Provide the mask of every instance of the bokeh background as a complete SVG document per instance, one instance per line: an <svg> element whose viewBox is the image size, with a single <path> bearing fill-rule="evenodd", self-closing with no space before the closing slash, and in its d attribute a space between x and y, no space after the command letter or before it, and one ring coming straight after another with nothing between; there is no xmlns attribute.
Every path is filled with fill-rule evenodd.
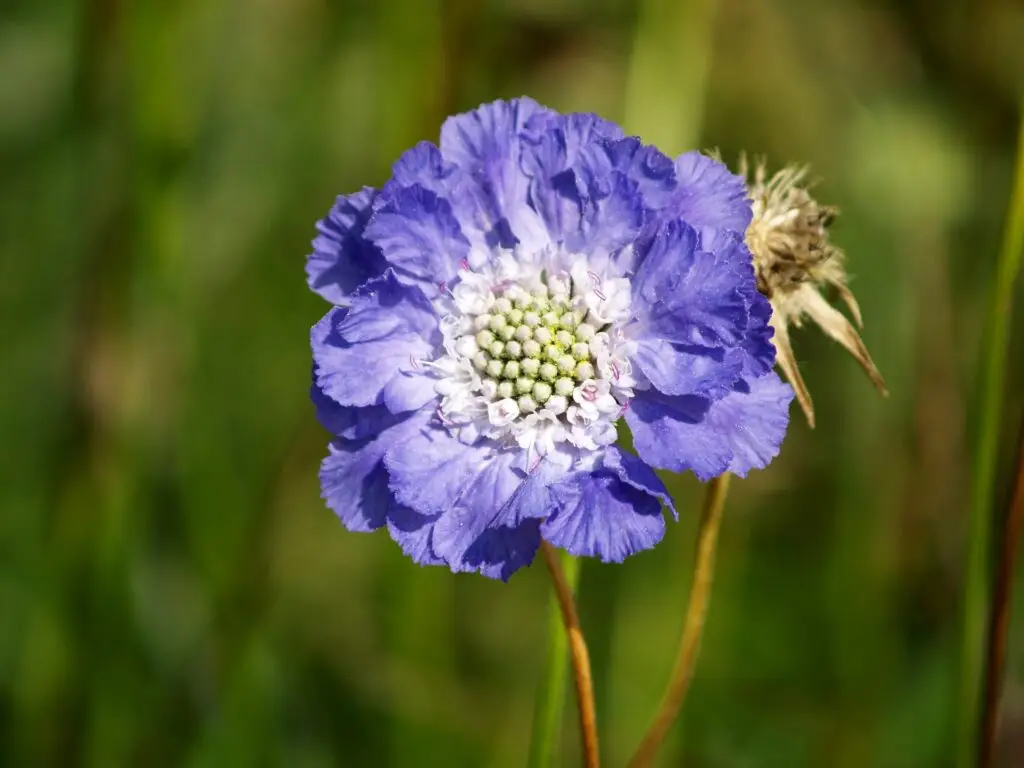
<svg viewBox="0 0 1024 768"><path fill-rule="evenodd" d="M521 766L526 759L534 696L543 657L549 588L543 568L523 570L506 585L411 564L385 536L348 534L318 499L317 469L327 441L308 404L308 329L328 308L305 288L303 266L314 226L337 194L384 182L397 155L416 140L436 138L443 117L492 99L528 94L557 109L596 111L672 153L703 146L813 165L819 197L844 211L832 237L845 248L866 321L864 336L893 394L881 399L850 357L813 328L795 332L796 351L817 406L819 427L811 432L797 409L782 455L770 468L732 486L703 654L682 722L663 754L661 766L937 768L951 764L968 496L983 328L1011 181L1020 94L1024 91L1024 11L1018 2L684 0L179 0L4 0L0 17L0 764L12 766ZM579 600L594 662L607 765L622 765L644 731L669 670L687 593L700 485L684 476L670 481L684 515L659 547L617 566L585 563ZM1018 588L1001 729L1002 764L1024 766L1024 601ZM1005 487L1015 421L1024 410L1024 361L1011 351L1000 489ZM564 715L563 764L579 759L572 708ZM1010 343L1024 348L1019 312Z"/></svg>

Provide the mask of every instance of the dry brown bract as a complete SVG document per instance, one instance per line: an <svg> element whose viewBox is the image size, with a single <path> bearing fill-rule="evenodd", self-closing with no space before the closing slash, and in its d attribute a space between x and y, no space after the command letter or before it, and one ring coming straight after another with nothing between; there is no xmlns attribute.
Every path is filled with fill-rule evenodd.
<svg viewBox="0 0 1024 768"><path fill-rule="evenodd" d="M853 324L821 295L822 287L833 286L850 311L858 327L863 326L859 305L847 286L843 252L828 241L828 228L838 213L835 208L819 205L807 191L805 166L788 166L767 179L764 162L758 162L751 181L746 157L741 157L739 173L748 183L753 203L753 219L747 231L747 243L753 254L759 289L770 301L773 311L771 322L779 366L793 387L810 426L814 427L814 413L811 397L801 376L792 350L789 326L800 327L807 316L828 335L845 347L860 364L882 395L888 395L883 379Z"/></svg>

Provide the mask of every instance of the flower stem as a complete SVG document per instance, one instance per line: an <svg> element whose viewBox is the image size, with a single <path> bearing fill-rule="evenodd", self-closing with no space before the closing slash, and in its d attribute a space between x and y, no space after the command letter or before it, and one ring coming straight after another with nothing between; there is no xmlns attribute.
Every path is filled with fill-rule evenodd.
<svg viewBox="0 0 1024 768"><path fill-rule="evenodd" d="M1022 118L1014 182L991 301L981 386L980 420L975 457L967 548L966 578L962 625L962 656L958 723L957 766L968 768L974 765L978 753L982 676L987 620L990 609L992 553L991 534L999 441L1002 422L1003 390L1014 290L1024 248L1024 120Z"/></svg>
<svg viewBox="0 0 1024 768"><path fill-rule="evenodd" d="M548 768L557 764L556 755L562 717L567 669L568 638L563 626L560 604L557 594L552 594L549 608L547 653L543 674L537 694L528 766L532 768ZM570 591L575 591L578 582L580 567L579 561L566 553L560 557L566 584Z"/></svg>
<svg viewBox="0 0 1024 768"><path fill-rule="evenodd" d="M557 551L547 542L541 541L541 553L551 576L571 661L577 698L584 763L587 768L599 768L599 751L592 677L588 652L578 618L573 595L574 583L578 577L578 563L570 559L568 573L564 570ZM531 748L531 766L549 765L557 738L557 726L561 709L561 682L564 676L564 640L559 644L552 640L549 652L546 692L542 692L543 702L535 719L534 743Z"/></svg>
<svg viewBox="0 0 1024 768"><path fill-rule="evenodd" d="M716 544L731 475L727 473L713 479L708 485L700 518L693 578L690 591L689 601L674 667L659 707L648 730L629 763L629 768L644 768L652 764L656 754L682 707L696 663L712 585Z"/></svg>
<svg viewBox="0 0 1024 768"><path fill-rule="evenodd" d="M984 705L978 762L979 768L990 768L994 761L999 709L1006 652L1006 644L1009 627L1013 581L1019 549L1024 532L1024 419L1022 419L1019 433L1014 488L1009 500L1009 508L1005 516L1002 532L1002 547L998 565L989 627L984 694Z"/></svg>

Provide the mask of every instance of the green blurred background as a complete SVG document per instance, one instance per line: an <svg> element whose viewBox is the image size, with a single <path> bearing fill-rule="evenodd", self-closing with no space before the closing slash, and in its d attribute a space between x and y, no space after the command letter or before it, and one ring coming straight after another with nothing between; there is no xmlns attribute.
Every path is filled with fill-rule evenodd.
<svg viewBox="0 0 1024 768"><path fill-rule="evenodd" d="M597 111L672 153L697 146L813 164L820 198L844 210L833 236L846 250L867 324L863 334L893 394L881 399L850 357L813 328L794 333L797 354L817 405L818 429L810 431L795 405L789 439L772 467L732 486L704 650L681 725L663 754L662 766L898 768L949 766L959 652L959 618L980 342L1010 184L1019 94L1024 92L1024 12L1018 2L666 0L400 0L349 2L318 0L4 0L0 16L0 340L0 764L12 766L521 766L525 760L545 638L548 584L539 566L505 584L413 565L385 536L348 534L318 499L317 467L327 442L307 400L310 327L328 308L305 288L303 266L314 226L337 194L384 181L397 154L419 139L436 137L444 116L495 98L528 94L557 109ZM700 485L687 476L670 481L684 514L659 547L617 566L585 563L579 600L593 660L607 765L622 765L643 733L669 670L685 601ZM1024 601L1018 588L1001 734L1004 765L1024 765ZM1023 355L1011 353L1003 478L1024 389ZM564 715L563 764L579 759L571 706ZM1024 346L1019 318L1011 342Z"/></svg>

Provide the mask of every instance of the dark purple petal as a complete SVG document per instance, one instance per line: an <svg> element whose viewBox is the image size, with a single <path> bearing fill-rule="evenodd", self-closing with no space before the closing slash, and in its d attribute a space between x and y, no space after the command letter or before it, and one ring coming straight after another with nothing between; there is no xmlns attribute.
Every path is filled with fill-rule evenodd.
<svg viewBox="0 0 1024 768"><path fill-rule="evenodd" d="M434 524L440 515L429 516L420 514L396 501L392 504L387 516L387 525L390 536L413 561L421 565L445 565L444 560L437 556L432 549L431 542Z"/></svg>
<svg viewBox="0 0 1024 768"><path fill-rule="evenodd" d="M322 495L330 509L336 513L347 529L356 532L374 531L385 524L387 511L391 503L391 496L388 486L388 475L381 461L385 449L376 438L357 441L333 441L329 447L330 453L323 461L320 471Z"/></svg>
<svg viewBox="0 0 1024 768"><path fill-rule="evenodd" d="M317 417L323 427L334 436L350 440L359 440L375 436L403 419L404 415L396 415L383 405L361 407L341 405L326 395L314 379L310 392L311 399L315 407Z"/></svg>
<svg viewBox="0 0 1024 768"><path fill-rule="evenodd" d="M306 265L307 281L311 289L334 304L342 304L347 296L369 280L382 274L386 266L382 255L376 246L364 238L364 230L371 213L377 191L368 187L352 195L339 196L328 215L317 223L318 236L313 241L313 253L308 256Z"/></svg>
<svg viewBox="0 0 1024 768"><path fill-rule="evenodd" d="M742 342L748 323L747 308L743 293L748 266L750 254L738 236L732 236L715 251L701 250L697 232L680 221L672 221L661 228L642 254L640 264L632 284L633 312L639 324L634 337L664 339L678 344L708 346L734 346Z"/></svg>

